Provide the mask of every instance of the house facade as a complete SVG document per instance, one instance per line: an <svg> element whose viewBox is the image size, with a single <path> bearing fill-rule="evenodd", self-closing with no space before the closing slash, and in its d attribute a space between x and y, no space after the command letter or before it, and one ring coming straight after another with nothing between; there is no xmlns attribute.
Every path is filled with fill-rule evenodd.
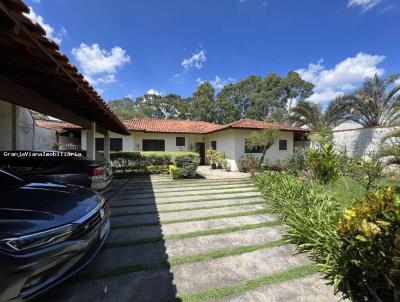
<svg viewBox="0 0 400 302"><path fill-rule="evenodd" d="M110 145L111 151L122 151L126 152L139 151L183 151L187 150L199 152L202 164L208 163L204 155L208 147L225 153L227 160L232 171L238 171L238 161L247 155L262 156L255 150L249 150L246 145L246 138L254 131L269 128L275 128L279 130L279 136L275 143L268 150L266 156L266 160L271 163L281 160L287 159L293 152L295 147L302 144L306 141L309 130L285 125L275 124L267 122L244 119L225 125L220 125L199 121L187 121L146 118L146 119L129 120L123 121L126 127L131 133L131 135L121 135L110 132ZM101 134L96 134L96 150L102 151L102 138ZM82 130L81 137L81 146L84 151L86 148L86 130Z"/></svg>

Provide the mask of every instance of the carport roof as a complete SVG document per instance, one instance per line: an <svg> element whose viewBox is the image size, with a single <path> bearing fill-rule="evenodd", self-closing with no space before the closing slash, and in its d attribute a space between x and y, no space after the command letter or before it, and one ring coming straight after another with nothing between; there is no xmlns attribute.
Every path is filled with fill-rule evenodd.
<svg viewBox="0 0 400 302"><path fill-rule="evenodd" d="M39 24L26 17L23 13L29 13L29 9L21 0L0 0L0 27L1 31L0 38L0 97L6 101L56 117L79 125L86 128L91 122L95 122L98 129L107 130L122 134L129 134L128 130L88 82L84 78L75 66L70 63L68 58L59 50L59 46L53 41L47 38L45 31Z"/></svg>

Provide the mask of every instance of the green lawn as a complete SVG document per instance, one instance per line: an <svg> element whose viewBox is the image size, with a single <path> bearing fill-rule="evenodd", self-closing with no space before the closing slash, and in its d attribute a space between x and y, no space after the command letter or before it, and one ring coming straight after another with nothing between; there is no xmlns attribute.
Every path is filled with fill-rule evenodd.
<svg viewBox="0 0 400 302"><path fill-rule="evenodd" d="M347 177L343 177L333 184L333 188L329 187L328 186L328 190L332 191L334 195L346 205L351 206L354 200L363 198L364 191L361 185L357 183L354 179ZM380 186L391 186L395 188L397 194L400 194L400 180L393 180L386 177L382 177L380 181Z"/></svg>

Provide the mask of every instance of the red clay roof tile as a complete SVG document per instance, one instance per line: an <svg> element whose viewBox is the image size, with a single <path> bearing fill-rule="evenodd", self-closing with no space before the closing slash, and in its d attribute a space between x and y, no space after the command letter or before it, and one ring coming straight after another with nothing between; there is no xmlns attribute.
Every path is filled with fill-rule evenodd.
<svg viewBox="0 0 400 302"><path fill-rule="evenodd" d="M280 124L276 124L268 122L248 119L244 119L225 125L220 125L203 121L183 120L160 119L152 118L146 118L142 119L122 120L127 129L132 132L138 131L156 133L176 133L199 134L206 134L227 129L255 129L274 128L282 130L301 132L309 132L309 130L307 129ZM82 127L61 121L55 121L37 120L36 122L38 126L55 130L60 131L71 129L77 129Z"/></svg>
<svg viewBox="0 0 400 302"><path fill-rule="evenodd" d="M200 121L179 120L163 119L146 118L142 119L124 120L123 122L129 131L135 131L154 132L171 133L183 133L204 134L218 129L222 127L221 125Z"/></svg>
<svg viewBox="0 0 400 302"><path fill-rule="evenodd" d="M81 129L81 127L77 125L72 124L67 122L61 121L38 120L37 120L35 122L37 126L57 131L58 132L62 132L66 130L75 129Z"/></svg>

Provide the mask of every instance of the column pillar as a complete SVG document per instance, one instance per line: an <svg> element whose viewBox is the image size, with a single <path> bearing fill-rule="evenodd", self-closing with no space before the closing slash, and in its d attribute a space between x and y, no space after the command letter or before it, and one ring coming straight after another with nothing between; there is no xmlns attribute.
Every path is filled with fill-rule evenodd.
<svg viewBox="0 0 400 302"><path fill-rule="evenodd" d="M91 121L91 125L90 129L87 130L86 139L87 140L86 145L86 157L91 160L95 160L95 154L96 150L95 143L95 134L96 132L95 127L95 123Z"/></svg>
<svg viewBox="0 0 400 302"><path fill-rule="evenodd" d="M106 161L110 162L110 135L108 129L106 132L106 135L104 135L104 156L106 160Z"/></svg>

